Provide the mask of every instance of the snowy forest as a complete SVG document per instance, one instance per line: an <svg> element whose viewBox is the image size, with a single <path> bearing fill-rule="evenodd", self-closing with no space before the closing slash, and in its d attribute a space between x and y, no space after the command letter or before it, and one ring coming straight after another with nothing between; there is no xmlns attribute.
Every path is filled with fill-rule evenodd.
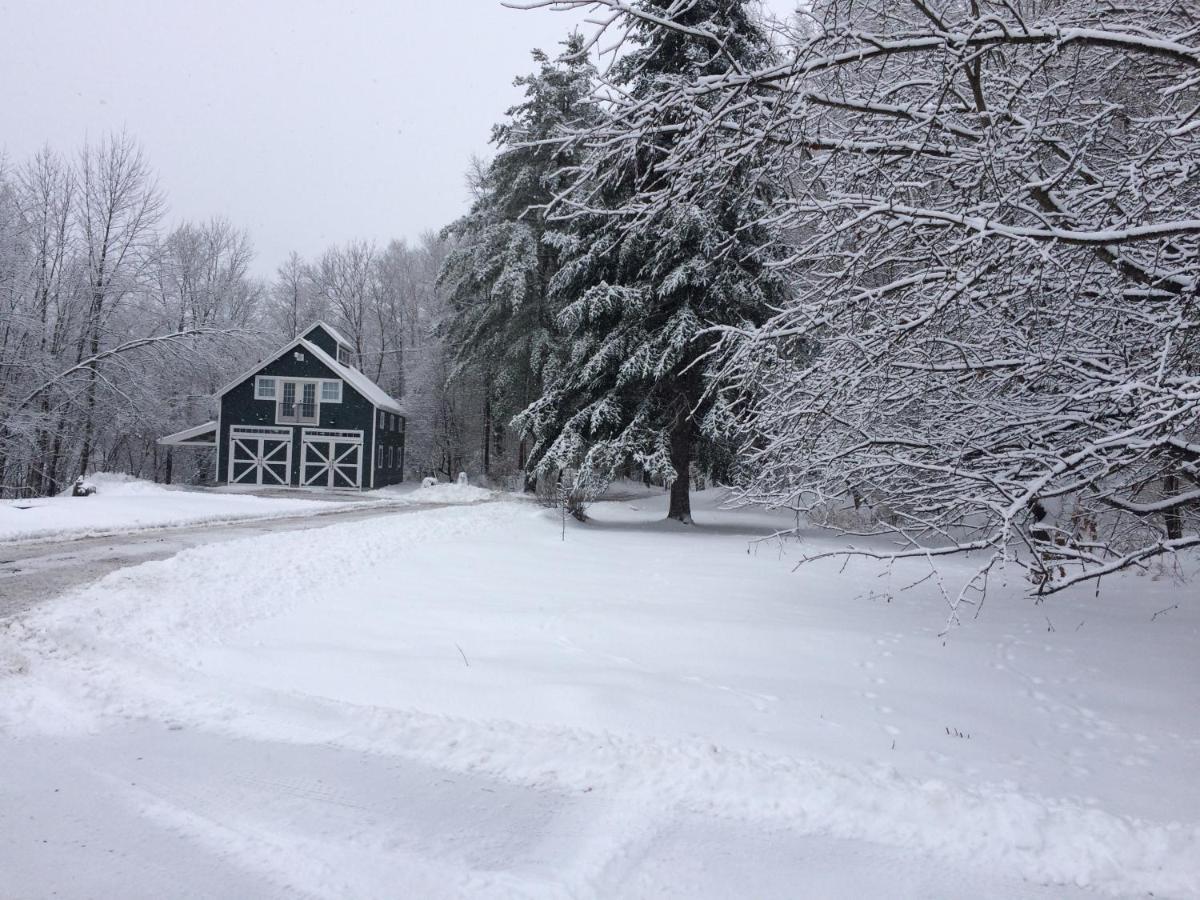
<svg viewBox="0 0 1200 900"><path fill-rule="evenodd" d="M218 0L203 5L106 0L94 4L0 3L0 82L8 74L0 163L0 897L645 898L1082 900L1200 896L1200 0L362 0L353 4Z"/></svg>
<svg viewBox="0 0 1200 900"><path fill-rule="evenodd" d="M670 518L690 523L689 488L706 482L732 485L741 499L780 508L852 535L891 535L906 556L976 553L978 573L950 602L978 602L997 563L1022 565L1034 590L1048 593L1200 544L1200 14L1192 0L817 0L783 21L745 0L512 0L528 16L583 9L588 27L534 53L531 71L516 80L525 97L493 128L490 151L466 175L469 210L416 244L348 242L309 260L293 254L269 280L252 276L253 236L226 219L177 223L135 136L120 134L18 160L0 158L0 489L7 498L56 494L81 474L106 469L164 481L203 481L211 464L202 458L172 459L155 438L208 416L213 390L314 319L328 320L354 343L355 365L406 404L410 478L460 471L512 489L558 482L577 516L618 477L670 487Z"/></svg>

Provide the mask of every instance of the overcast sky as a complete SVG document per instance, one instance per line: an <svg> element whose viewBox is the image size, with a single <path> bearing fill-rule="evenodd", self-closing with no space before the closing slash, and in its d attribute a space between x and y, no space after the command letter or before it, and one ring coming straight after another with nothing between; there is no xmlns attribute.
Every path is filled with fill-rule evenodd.
<svg viewBox="0 0 1200 900"><path fill-rule="evenodd" d="M347 3L304 0L0 0L0 149L17 162L46 144L71 153L86 139L124 128L140 142L158 173L174 221L222 215L250 231L257 251L256 273L268 276L292 249L311 259L329 245L358 237L383 243L393 237L415 239L423 230L440 228L465 210L464 174L472 154L487 154L490 127L519 96L511 79L531 69L530 48L553 48L580 18L546 11L522 12L501 7L500 0L356 0Z"/></svg>

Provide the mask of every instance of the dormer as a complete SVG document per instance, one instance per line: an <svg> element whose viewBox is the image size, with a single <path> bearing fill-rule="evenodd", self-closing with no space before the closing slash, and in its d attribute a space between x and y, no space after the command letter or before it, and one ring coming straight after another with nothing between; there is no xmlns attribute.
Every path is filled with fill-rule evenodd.
<svg viewBox="0 0 1200 900"><path fill-rule="evenodd" d="M316 345L344 366L353 367L352 346L335 328L323 322L315 322L303 335L304 339Z"/></svg>

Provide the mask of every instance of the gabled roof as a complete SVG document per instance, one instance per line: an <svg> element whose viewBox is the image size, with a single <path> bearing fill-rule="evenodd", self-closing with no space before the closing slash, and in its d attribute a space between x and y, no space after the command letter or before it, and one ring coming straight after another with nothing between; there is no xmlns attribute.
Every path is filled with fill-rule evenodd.
<svg viewBox="0 0 1200 900"><path fill-rule="evenodd" d="M322 320L318 320L305 329L302 335L306 335L319 325L333 337L336 342L350 349L352 348L351 343L337 330Z"/></svg>
<svg viewBox="0 0 1200 900"><path fill-rule="evenodd" d="M400 403L385 392L368 377L356 369L342 364L319 347L302 337L297 337L290 342L232 380L217 390L215 396L219 398L258 372L268 364L296 348L309 352L377 408L401 415L405 413ZM303 331L306 335L311 327Z"/></svg>
<svg viewBox="0 0 1200 900"><path fill-rule="evenodd" d="M403 415L404 411L400 404L363 373L352 367L341 364L318 346L306 340L301 339L300 343L322 362L378 408Z"/></svg>

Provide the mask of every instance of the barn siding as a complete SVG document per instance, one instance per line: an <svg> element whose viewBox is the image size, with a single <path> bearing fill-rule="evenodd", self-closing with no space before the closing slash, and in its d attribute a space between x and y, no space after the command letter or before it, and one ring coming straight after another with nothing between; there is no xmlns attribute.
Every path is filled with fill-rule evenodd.
<svg viewBox="0 0 1200 900"><path fill-rule="evenodd" d="M218 470L218 479L224 484L228 476L229 428L235 425L282 427L275 424L276 403L272 400L255 400L254 395L254 381L259 375L266 376L340 380L343 385L342 403L338 404L320 403L320 425L292 426L293 448L290 481L293 485L299 484L301 432L304 427L362 430L364 434L362 486L368 489L375 451L372 439L372 425L375 409L371 403L311 353L297 347L266 364L224 395L221 400ZM295 358L297 353L303 355L302 361ZM377 476L376 486L381 486Z"/></svg>
<svg viewBox="0 0 1200 900"><path fill-rule="evenodd" d="M376 444L379 448L380 456L372 457L371 464L375 473L375 487L381 487L402 482L404 477L406 430L406 419L402 416L385 413L390 419L391 427L379 428L379 412L376 411ZM386 465L390 455L393 462L391 466Z"/></svg>
<svg viewBox="0 0 1200 900"><path fill-rule="evenodd" d="M336 361L337 355L338 342L319 324L314 326L304 335L304 339L309 341L317 346L324 351Z"/></svg>

